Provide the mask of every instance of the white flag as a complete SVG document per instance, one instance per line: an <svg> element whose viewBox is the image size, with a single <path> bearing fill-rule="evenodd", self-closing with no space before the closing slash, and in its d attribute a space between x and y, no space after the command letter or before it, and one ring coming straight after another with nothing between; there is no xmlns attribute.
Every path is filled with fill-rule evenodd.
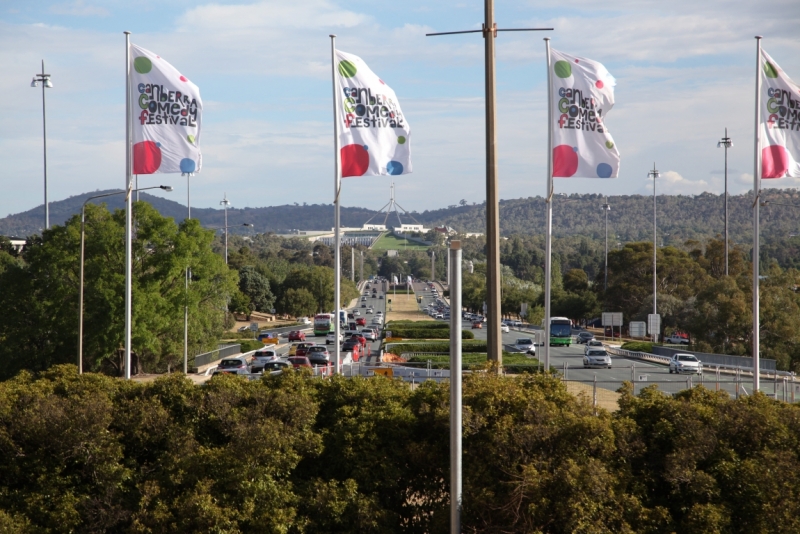
<svg viewBox="0 0 800 534"><path fill-rule="evenodd" d="M761 60L761 143L762 178L800 177L800 86L793 82L771 57L762 48Z"/></svg>
<svg viewBox="0 0 800 534"><path fill-rule="evenodd" d="M408 286L412 286L412 278L409 274L409 276L407 276L407 282Z"/></svg>
<svg viewBox="0 0 800 534"><path fill-rule="evenodd" d="M373 175L398 175L412 173L410 152L410 128L405 119L394 91L373 72L360 57L336 50L338 99L336 103L340 122L340 145L342 177Z"/></svg>
<svg viewBox="0 0 800 534"><path fill-rule="evenodd" d="M132 69L130 75L131 80L133 153L133 174L178 173L200 172L202 159L199 147L202 109L202 103L198 87L162 58L155 54L131 43Z"/></svg>
<svg viewBox="0 0 800 534"><path fill-rule="evenodd" d="M614 93L615 79L601 63L581 57L573 56L551 49L551 73L553 101L549 104L552 108L553 125L551 123L553 142L553 177L602 178L617 178L619 170L620 157L612 137L605 127L605 118L614 104Z"/></svg>
<svg viewBox="0 0 800 534"><path fill-rule="evenodd" d="M398 280L397 276L393 276L393 282L396 286L398 284Z"/></svg>

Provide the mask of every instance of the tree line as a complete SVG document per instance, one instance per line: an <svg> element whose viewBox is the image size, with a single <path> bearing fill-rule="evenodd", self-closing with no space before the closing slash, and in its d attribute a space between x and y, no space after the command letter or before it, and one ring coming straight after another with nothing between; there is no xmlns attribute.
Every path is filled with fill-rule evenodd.
<svg viewBox="0 0 800 534"><path fill-rule="evenodd" d="M0 449L7 461L0 462L0 531L27 534L69 532L382 533L447 532L449 527L449 384L427 382L412 391L406 384L383 377L317 380L295 372L251 382L232 376L213 377L203 388L176 374L148 383L123 381L92 373L78 376L74 366L57 366L37 375L26 372L0 384ZM707 533L800 532L800 418L797 406L776 402L760 394L731 401L727 394L698 387L669 397L651 386L634 396L629 385L622 388L618 411L594 413L589 399L571 396L560 381L544 374L511 378L476 372L465 376L463 391L463 533L539 532L544 533Z"/></svg>

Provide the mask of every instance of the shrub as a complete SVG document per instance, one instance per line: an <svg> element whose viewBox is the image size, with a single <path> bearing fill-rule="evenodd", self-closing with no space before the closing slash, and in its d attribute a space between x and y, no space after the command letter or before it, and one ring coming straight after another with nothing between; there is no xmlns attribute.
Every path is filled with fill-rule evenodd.
<svg viewBox="0 0 800 534"><path fill-rule="evenodd" d="M621 349L630 351L652 353L653 343L651 342L636 341L634 342L627 342L622 345Z"/></svg>

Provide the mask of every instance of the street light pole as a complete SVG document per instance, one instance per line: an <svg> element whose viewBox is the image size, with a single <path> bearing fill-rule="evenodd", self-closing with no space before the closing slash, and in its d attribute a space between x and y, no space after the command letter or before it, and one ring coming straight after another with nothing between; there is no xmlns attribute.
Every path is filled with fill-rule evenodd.
<svg viewBox="0 0 800 534"><path fill-rule="evenodd" d="M42 73L34 76L31 83L31 87L38 87L40 82L42 85L42 104L43 126L43 156L44 178L44 197L45 219L45 229L49 229L49 209L47 185L47 160L46 137L46 106L45 89L54 87L50 79L50 75L45 73L44 68L44 62L42 59Z"/></svg>
<svg viewBox="0 0 800 534"><path fill-rule="evenodd" d="M655 162L653 170L648 172L648 178L653 178L653 221L654 225L653 244L653 316L657 315L657 227L656 192L656 180L660 175L659 171L655 169ZM653 332L653 342L658 342L658 332Z"/></svg>
<svg viewBox="0 0 800 534"><path fill-rule="evenodd" d="M727 133L727 128L725 128L725 135L717 144L718 147L724 147L725 158L724 175L725 184L724 203L724 270L725 276L729 276L729 248L728 225L728 177L727 173L728 161L727 153L729 148L733 146L732 142Z"/></svg>
<svg viewBox="0 0 800 534"><path fill-rule="evenodd" d="M606 197L606 203L602 205L602 209L604 210L605 214L605 263L604 286L604 291L607 291L608 271L608 213L611 208L608 202L608 197Z"/></svg>
<svg viewBox="0 0 800 534"><path fill-rule="evenodd" d="M224 218L225 236L224 240L225 248L225 260L226 266L228 263L228 237L227 210L230 204L225 192L223 201L220 201L220 205L223 205L224 209Z"/></svg>
<svg viewBox="0 0 800 534"><path fill-rule="evenodd" d="M79 329L78 352L78 368L79 374L83 374L83 318L84 296L84 274L85 252L85 209L88 202L95 199L117 195L124 194L125 190L116 192L103 194L90 197L85 200L82 206L81 213L81 229L80 252L80 270L79 293ZM170 192L174 189L170 186L166 186L162 185L140 189L142 190L155 189L161 189ZM137 192L140 190L133 190Z"/></svg>

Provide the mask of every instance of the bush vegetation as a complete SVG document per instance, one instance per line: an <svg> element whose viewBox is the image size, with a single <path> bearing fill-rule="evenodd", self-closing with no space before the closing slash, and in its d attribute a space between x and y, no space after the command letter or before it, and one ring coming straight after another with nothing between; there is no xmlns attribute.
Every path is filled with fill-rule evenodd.
<svg viewBox="0 0 800 534"><path fill-rule="evenodd" d="M639 352L652 353L653 346L653 342L634 341L632 342L627 342L622 345L621 349L635 352Z"/></svg>
<svg viewBox="0 0 800 534"><path fill-rule="evenodd" d="M145 384L90 373L78 375L74 366L64 365L36 375L24 372L0 385L0 525L0 532L29 533L71 532L400 533L447 532L449 521L449 384L425 383L412 391L406 384L385 378L312 380L297 372L251 382L235 376L213 377L203 388L176 374ZM463 532L616 533L739 533L800 531L800 412L797 406L777 402L759 394L732 401L726 393L697 388L670 397L649 386L634 396L629 385L622 389L618 412L594 415L590 402L569 395L560 381L544 373L511 378L476 372L464 377Z"/></svg>

